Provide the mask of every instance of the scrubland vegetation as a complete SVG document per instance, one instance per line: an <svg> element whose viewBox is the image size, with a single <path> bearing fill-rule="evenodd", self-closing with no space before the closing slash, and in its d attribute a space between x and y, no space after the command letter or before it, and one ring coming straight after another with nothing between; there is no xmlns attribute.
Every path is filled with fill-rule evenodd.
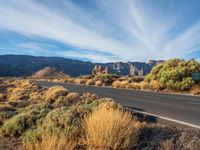
<svg viewBox="0 0 200 150"><path fill-rule="evenodd" d="M199 130L184 130L170 126L164 125L157 123L146 123L145 120L138 120L136 115L109 98L98 98L97 95L89 93L77 93L71 92L64 88L65 87L58 86L47 88L42 87L23 79L8 79L4 80L0 79L0 93L1 97L0 102L0 149L46 150L71 150L78 149L85 150L96 149L101 150L103 149L108 150L149 149L164 149L168 147L182 150L186 149L197 150L200 145L200 134ZM104 76L104 78L107 82L111 82L111 77L108 81Z"/></svg>
<svg viewBox="0 0 200 150"><path fill-rule="evenodd" d="M145 79L148 82L157 81L160 88L161 89L170 89L179 91L190 90L195 83L195 82L192 78L192 73L196 72L200 72L200 63L196 62L198 61L192 60L186 61L178 59L171 59L173 60L166 61L166 62L155 67L153 69L150 74L147 75Z"/></svg>
<svg viewBox="0 0 200 150"><path fill-rule="evenodd" d="M74 93L69 91L63 87L58 86L47 88L43 88L33 83L31 83L27 80L7 80L1 82L0 93L5 96L2 96L0 107L0 136L2 139L7 137L12 138L20 138L20 148L25 149L43 150L44 149L61 150L65 149L68 150L76 148L84 149L103 148L121 149L120 148L130 149L137 145L139 138L140 129L142 124L134 118L132 114L125 110L111 99L107 98L99 99L95 94L85 93L84 94ZM119 136L112 136L117 135Z"/></svg>
<svg viewBox="0 0 200 150"><path fill-rule="evenodd" d="M200 63L194 60L184 61L186 60L176 59L172 59L165 62L154 67L150 73L145 77L138 77L140 76L132 77L127 76L121 77L116 75L110 74L102 74L94 76L90 75L82 76L74 78L73 77L69 77L64 79L58 80L52 80L50 81L78 84L84 85L103 86L108 86L116 88L123 88L137 90L159 91L163 92L188 93L186 94L199 95L200 93L200 83L195 82L192 78L192 73L199 72L200 72Z"/></svg>

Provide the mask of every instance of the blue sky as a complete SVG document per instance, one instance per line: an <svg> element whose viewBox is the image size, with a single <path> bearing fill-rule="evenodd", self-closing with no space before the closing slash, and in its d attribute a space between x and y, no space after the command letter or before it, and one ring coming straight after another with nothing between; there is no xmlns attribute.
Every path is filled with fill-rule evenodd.
<svg viewBox="0 0 200 150"><path fill-rule="evenodd" d="M124 61L146 61L150 59L167 59L176 57L189 59L191 58L200 59L200 0L0 0L0 54L25 54L39 56L57 56L97 62Z"/></svg>

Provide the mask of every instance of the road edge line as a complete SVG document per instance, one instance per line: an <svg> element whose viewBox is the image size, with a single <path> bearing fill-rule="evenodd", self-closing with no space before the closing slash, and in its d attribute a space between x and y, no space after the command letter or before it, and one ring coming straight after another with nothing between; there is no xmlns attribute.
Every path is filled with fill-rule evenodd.
<svg viewBox="0 0 200 150"><path fill-rule="evenodd" d="M146 112L133 109L127 108L130 110L134 111L134 112L142 114L151 116L156 117L160 119L161 119L173 122L188 126L200 129L200 126L198 125L193 124L178 120L169 118L167 117L162 116L150 113Z"/></svg>

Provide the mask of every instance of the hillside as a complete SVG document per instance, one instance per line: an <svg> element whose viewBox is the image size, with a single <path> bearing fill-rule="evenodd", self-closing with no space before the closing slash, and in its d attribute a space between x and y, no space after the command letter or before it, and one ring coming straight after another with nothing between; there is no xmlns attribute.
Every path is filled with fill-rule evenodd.
<svg viewBox="0 0 200 150"><path fill-rule="evenodd" d="M50 67L57 69L58 71L62 71L62 72L71 76L75 76L91 74L91 72L95 65L100 65L104 67L108 67L110 73L115 74L124 75L128 75L130 71L130 66L133 65L138 68L142 68L144 70L144 74L146 74L150 72L153 66L157 65L157 61L149 61L148 63L144 62L130 62L126 63L122 62L100 63L94 63L77 60L70 59L58 57L41 57L22 55L0 55L0 76L5 76L3 77L9 76L13 77L14 76L28 76L32 75L37 71L49 66Z"/></svg>
<svg viewBox="0 0 200 150"><path fill-rule="evenodd" d="M41 79L50 78L62 79L66 77L68 77L68 75L67 75L61 71L58 71L54 68L49 67L45 67L45 68L36 72L32 77L33 78Z"/></svg>

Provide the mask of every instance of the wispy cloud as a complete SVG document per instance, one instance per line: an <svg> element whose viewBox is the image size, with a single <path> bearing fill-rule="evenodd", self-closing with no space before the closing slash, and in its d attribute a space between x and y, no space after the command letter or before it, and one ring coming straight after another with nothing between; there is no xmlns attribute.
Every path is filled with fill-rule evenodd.
<svg viewBox="0 0 200 150"><path fill-rule="evenodd" d="M59 0L61 1L52 0L48 1L40 0L23 0L19 2L15 0L1 0L0 11L0 29L19 33L22 35L35 38L40 37L54 40L86 51L69 50L61 48L56 48L56 51L52 49L52 54L68 57L86 59L93 61L105 62L110 61L129 61L155 59L165 59L173 57L185 57L192 53L200 50L200 16L196 12L200 11L199 3L198 0L192 2L184 1L181 4L174 0L164 1L158 1L152 0L148 1L142 0L104 0L100 1L98 0L88 1L84 3L76 3L73 1ZM28 42L16 44L17 46L26 49L38 52L45 50L40 43ZM95 50L101 53L94 53Z"/></svg>

